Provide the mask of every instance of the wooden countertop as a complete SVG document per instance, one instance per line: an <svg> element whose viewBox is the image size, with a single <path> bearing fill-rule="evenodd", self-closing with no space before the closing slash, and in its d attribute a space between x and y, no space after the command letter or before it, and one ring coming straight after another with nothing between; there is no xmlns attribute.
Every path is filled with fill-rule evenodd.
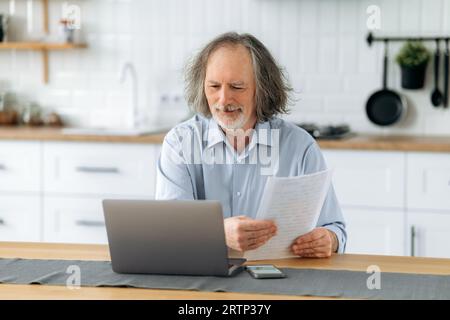
<svg viewBox="0 0 450 320"><path fill-rule="evenodd" d="M166 133L161 133L148 135L136 136L103 135L93 135L71 134L64 134L60 128L38 127L0 127L0 140L26 140L49 141L63 141L86 142L100 142L123 143L138 143L161 144Z"/></svg>
<svg viewBox="0 0 450 320"><path fill-rule="evenodd" d="M317 140L322 149L340 149L363 150L392 151L405 151L428 152L450 152L450 136L411 136L389 135L384 136L378 135L357 135L340 140Z"/></svg>
<svg viewBox="0 0 450 320"><path fill-rule="evenodd" d="M338 149L361 150L394 151L443 152L450 152L450 136L410 136L378 135L356 134L357 135L339 140L318 140L320 147L324 149ZM139 143L162 144L165 133L138 136L96 135L84 135L62 134L61 129L55 128L6 127L0 127L0 140L31 140L54 141L102 142L121 143Z"/></svg>
<svg viewBox="0 0 450 320"><path fill-rule="evenodd" d="M314 299L314 297L260 294L251 294L224 292L202 292L179 290L158 290L148 289L93 287L85 287L75 290L68 289L63 286L0 284L0 299L256 299ZM391 272L450 275L450 259L442 259L426 258L343 254L345 255L334 255L328 259L290 259L266 261L263 263L270 263L280 267L346 270L366 271L369 265L378 265L382 272ZM65 244L0 242L0 258L55 259L102 260L110 260L108 249L107 245L87 245Z"/></svg>

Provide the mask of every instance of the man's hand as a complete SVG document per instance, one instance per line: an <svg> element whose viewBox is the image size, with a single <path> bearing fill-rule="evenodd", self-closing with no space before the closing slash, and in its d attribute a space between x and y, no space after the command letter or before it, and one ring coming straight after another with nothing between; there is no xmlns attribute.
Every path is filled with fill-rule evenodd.
<svg viewBox="0 0 450 320"><path fill-rule="evenodd" d="M301 236L296 239L291 247L294 254L301 257L316 258L321 258L330 257L332 253L336 252L338 247L338 241L335 233L323 227L319 227L306 234Z"/></svg>
<svg viewBox="0 0 450 320"><path fill-rule="evenodd" d="M276 234L276 226L274 222L269 220L255 220L242 215L224 219L225 234L227 246L233 249L241 252L255 249L266 243L270 238Z"/></svg>

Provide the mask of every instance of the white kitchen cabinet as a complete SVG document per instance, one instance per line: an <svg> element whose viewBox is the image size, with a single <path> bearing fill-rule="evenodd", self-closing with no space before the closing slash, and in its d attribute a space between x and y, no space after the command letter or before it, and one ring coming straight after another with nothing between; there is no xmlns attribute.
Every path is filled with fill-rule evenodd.
<svg viewBox="0 0 450 320"><path fill-rule="evenodd" d="M362 208L355 208L343 207L342 210L346 221L347 227L348 240L346 250L347 253L367 254L388 255L405 255L405 213L401 210L372 209Z"/></svg>
<svg viewBox="0 0 450 320"><path fill-rule="evenodd" d="M156 164L161 146L150 144L116 143L100 143L29 141L0 141L0 241L38 241L88 243L107 243L101 200L105 198L150 199L154 198L156 179Z"/></svg>
<svg viewBox="0 0 450 320"><path fill-rule="evenodd" d="M153 197L155 192L157 149L154 145L144 144L85 143L56 143L45 142L44 147L44 192L48 194L91 195L101 195L105 194Z"/></svg>
<svg viewBox="0 0 450 320"><path fill-rule="evenodd" d="M408 253L413 256L428 257L450 258L450 247L449 243L450 231L450 212L443 212L439 213L433 212L422 211L420 212L409 212L408 217Z"/></svg>
<svg viewBox="0 0 450 320"><path fill-rule="evenodd" d="M43 241L50 242L75 243L91 243L106 244L107 240L102 207L102 198L76 198L54 197L46 197L44 201L44 233Z"/></svg>
<svg viewBox="0 0 450 320"><path fill-rule="evenodd" d="M445 210L450 211L450 154L442 153L407 153L407 205L410 209L426 209Z"/></svg>
<svg viewBox="0 0 450 320"><path fill-rule="evenodd" d="M323 153L328 167L334 169L333 174L333 184L335 188L338 199L342 205L353 206L381 207L402 209L405 205L404 201L405 161L405 156L402 152L356 151L343 151L325 150Z"/></svg>
<svg viewBox="0 0 450 320"><path fill-rule="evenodd" d="M104 221L104 215L102 205L102 199L151 199L143 197L117 196L111 197L106 195L102 197L95 197L85 198L71 197L49 196L44 198L43 210L44 214L43 239L48 242L75 243L84 243L107 244L106 227Z"/></svg>
<svg viewBox="0 0 450 320"><path fill-rule="evenodd" d="M41 201L39 196L6 195L0 195L0 241L28 241L33 242L41 240L40 236L41 232L41 218L40 213Z"/></svg>
<svg viewBox="0 0 450 320"><path fill-rule="evenodd" d="M37 192L40 190L41 174L41 143L34 141L0 141L0 192Z"/></svg>

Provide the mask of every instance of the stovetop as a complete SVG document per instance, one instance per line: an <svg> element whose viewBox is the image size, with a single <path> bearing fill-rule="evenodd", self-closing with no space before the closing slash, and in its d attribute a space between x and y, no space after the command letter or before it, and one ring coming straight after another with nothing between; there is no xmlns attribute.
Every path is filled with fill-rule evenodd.
<svg viewBox="0 0 450 320"><path fill-rule="evenodd" d="M344 124L338 125L331 125L321 126L311 123L301 123L297 125L307 131L310 135L316 139L341 139L346 138L353 135L353 133L348 125Z"/></svg>

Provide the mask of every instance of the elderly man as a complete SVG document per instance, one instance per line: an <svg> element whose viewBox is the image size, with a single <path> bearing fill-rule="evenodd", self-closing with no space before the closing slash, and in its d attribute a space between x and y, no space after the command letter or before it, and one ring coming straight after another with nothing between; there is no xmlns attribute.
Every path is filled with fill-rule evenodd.
<svg viewBox="0 0 450 320"><path fill-rule="evenodd" d="M186 98L188 103L197 113L193 118L176 126L165 137L157 170L156 199L196 199L219 200L223 208L226 242L228 247L242 252L260 247L276 234L277 228L273 221L255 219L268 175L263 173L259 154L268 154L276 164L273 174L278 177L290 177L314 173L327 168L317 143L304 130L275 116L286 112L291 88L282 72L265 46L253 36L248 34L227 33L218 37L205 46L192 60L186 69ZM331 186L318 219L317 227L307 234L300 235L292 244L291 249L294 254L303 257L328 257L335 252L344 252L346 241L345 223L333 189ZM262 133L275 131L276 135Z"/></svg>

